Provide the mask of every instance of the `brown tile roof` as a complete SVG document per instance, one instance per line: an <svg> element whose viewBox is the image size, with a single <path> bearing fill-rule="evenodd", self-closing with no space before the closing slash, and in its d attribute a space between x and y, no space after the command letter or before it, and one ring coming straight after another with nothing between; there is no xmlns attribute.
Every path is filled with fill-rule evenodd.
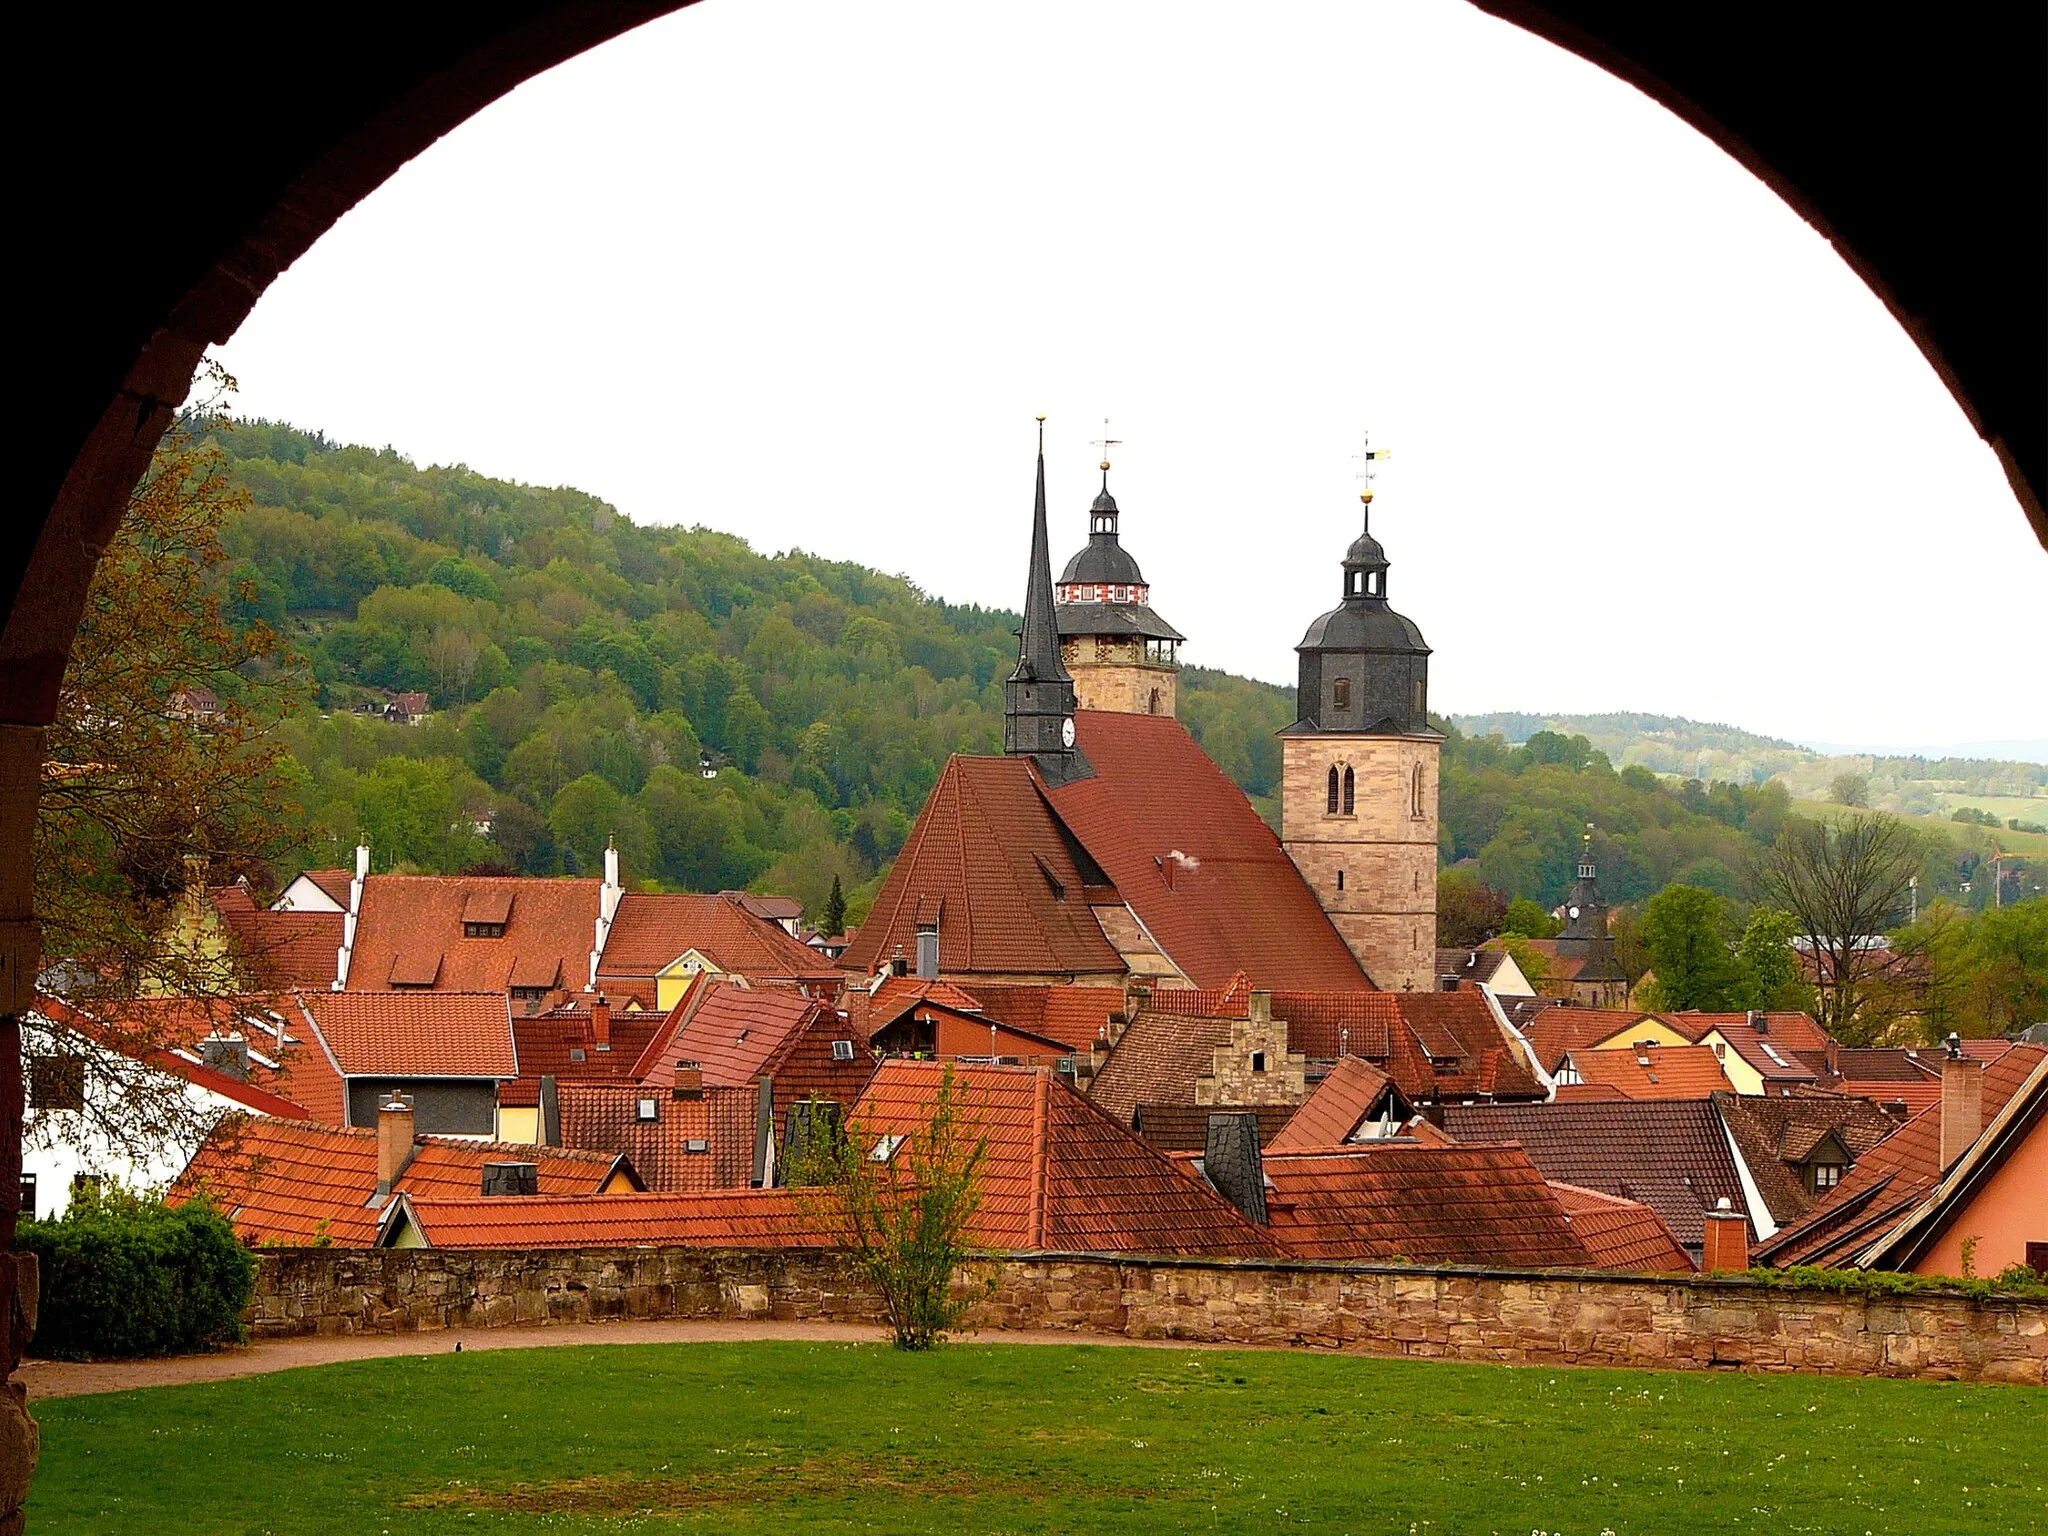
<svg viewBox="0 0 2048 1536"><path fill-rule="evenodd" d="M1178 719L1081 710L1075 717L1079 744L1096 773L1049 792L1053 805L1169 957L1199 987L1216 987L1241 970L1258 986L1366 991L1372 987L1275 835L1235 784L1206 756ZM1167 859L1176 852L1188 857L1185 863Z"/></svg>
<svg viewBox="0 0 2048 1536"><path fill-rule="evenodd" d="M1289 1121L1285 1130L1265 1143L1274 1152L1335 1148L1347 1145L1353 1132L1382 1104L1394 1080L1358 1057L1350 1056L1339 1059ZM1408 1118L1409 1108L1397 1087L1394 1096L1403 1099L1396 1112L1401 1119Z"/></svg>
<svg viewBox="0 0 2048 1536"><path fill-rule="evenodd" d="M468 1077L510 1079L520 1075L509 1009L504 993L329 992L299 993L299 1004L340 1071L349 1077Z"/></svg>
<svg viewBox="0 0 2048 1536"><path fill-rule="evenodd" d="M1800 1011L1773 1011L1762 1014L1766 1027L1760 1031L1750 1025L1750 1015L1740 1012L1668 1011L1655 1015L1696 1042L1710 1031L1717 1029L1733 1042L1740 1031L1745 1037L1769 1041L1783 1054L1804 1050L1824 1050L1830 1037L1812 1017Z"/></svg>
<svg viewBox="0 0 2048 1536"><path fill-rule="evenodd" d="M702 953L720 969L759 982L837 982L844 974L837 966L769 920L747 909L746 900L735 896L628 892L621 896L599 965L600 986L616 989L637 984L647 1002L653 1002L656 973L692 949Z"/></svg>
<svg viewBox="0 0 2048 1536"><path fill-rule="evenodd" d="M562 1140L565 1146L626 1156L650 1191L670 1193L747 1188L752 1172L757 1095L748 1088L708 1088L700 1098L679 1100L662 1091L618 1083L564 1082L558 1087ZM655 1118L650 1121L639 1118L640 1102L652 1099Z"/></svg>
<svg viewBox="0 0 2048 1536"><path fill-rule="evenodd" d="M989 1248L1260 1256L1275 1251L1267 1236L1212 1190L1188 1179L1160 1154L1104 1115L1051 1073L1028 1069L891 1061L883 1063L852 1117L864 1134L911 1133L928 1123L941 1080L948 1069L963 1092L963 1121L988 1139L982 1201L971 1228L974 1241Z"/></svg>
<svg viewBox="0 0 2048 1536"><path fill-rule="evenodd" d="M174 1203L204 1191L225 1211L243 1241L309 1245L324 1237L339 1247L372 1247L381 1210L370 1206L377 1187L377 1132L278 1119L232 1115L209 1135L171 1188ZM426 1136L416 1138L414 1156L401 1175L396 1188L419 1195L466 1195L479 1191L483 1164L492 1161L536 1162L542 1194L595 1192L617 1172L617 1159L609 1154Z"/></svg>
<svg viewBox="0 0 2048 1536"><path fill-rule="evenodd" d="M1264 1158L1271 1232L1292 1257L1538 1267L1589 1266L1592 1256L1574 1234L1562 1208L1525 1152L1513 1145L1426 1146L1393 1142L1341 1151L1277 1152Z"/></svg>
<svg viewBox="0 0 2048 1536"><path fill-rule="evenodd" d="M1666 1046L1651 1044L1615 1049L1587 1049L1573 1052L1569 1061L1585 1083L1613 1086L1630 1099L1694 1099L1733 1089L1712 1049L1702 1046Z"/></svg>
<svg viewBox="0 0 2048 1536"><path fill-rule="evenodd" d="M1165 1153L1205 1151L1209 1117L1230 1107L1181 1104L1144 1104L1137 1107L1135 1129L1148 1146ZM1272 1145L1297 1113L1297 1105L1276 1104L1237 1108L1233 1112L1256 1114L1262 1143Z"/></svg>
<svg viewBox="0 0 2048 1536"><path fill-rule="evenodd" d="M580 988L589 980L589 956L595 940L601 884L598 880L466 876L372 875L365 881L347 984L350 991L380 991L409 981L451 992L503 992L509 985ZM511 900L508 923L502 938L465 938L463 913L472 904L501 898Z"/></svg>
<svg viewBox="0 0 2048 1536"><path fill-rule="evenodd" d="M1088 1099L1120 1124L1131 1124L1140 1104L1193 1104L1196 1081L1211 1070L1213 1051L1230 1044L1230 1020L1147 1008L1140 1010L1117 1041L1088 1086Z"/></svg>
<svg viewBox="0 0 2048 1536"><path fill-rule="evenodd" d="M1550 1188L1566 1212L1573 1231L1590 1252L1597 1268L1629 1272L1692 1272L1696 1267L1663 1220L1653 1210L1641 1203L1559 1181L1550 1181Z"/></svg>
<svg viewBox="0 0 2048 1536"><path fill-rule="evenodd" d="M1444 1127L1456 1140L1519 1141L1546 1176L1646 1203L1660 1215L1682 1243L1692 1250L1703 1242L1705 1213L1726 1196L1736 1211L1750 1214L1727 1137L1713 1103L1707 1100L1617 1102L1453 1105L1444 1109Z"/></svg>
<svg viewBox="0 0 2048 1536"><path fill-rule="evenodd" d="M1935 1189L1943 1175L1940 1156L1940 1107L1938 1102L1916 1114L1863 1155L1835 1187L1807 1215L1756 1247L1758 1261L1781 1266L1800 1264L1830 1265L1842 1262L1881 1235ZM2017 1044L1983 1069L1981 1108L1987 1125L2048 1053L2035 1046Z"/></svg>
<svg viewBox="0 0 2048 1536"><path fill-rule="evenodd" d="M1804 1091L1785 1096L1738 1096L1730 1092L1716 1098L1720 1112L1775 1222L1782 1227L1800 1218L1818 1202L1796 1169L1825 1137L1832 1133L1852 1160L1859 1160L1900 1124L1867 1099Z"/></svg>
<svg viewBox="0 0 2048 1536"><path fill-rule="evenodd" d="M1052 810L1025 758L954 755L945 768L858 936L840 958L848 970L871 972L900 949L914 955L917 919L936 915L940 927L941 967L948 974L1121 975L1125 966L1093 915L1089 901L1113 899L1106 876Z"/></svg>
<svg viewBox="0 0 2048 1536"><path fill-rule="evenodd" d="M235 944L236 956L251 981L260 989L328 988L335 977L346 915L341 913L267 910L256 906L246 887L237 884L210 892L214 908Z"/></svg>
<svg viewBox="0 0 2048 1536"><path fill-rule="evenodd" d="M1435 973L1439 978L1455 976L1463 983L1488 984L1507 956L1504 950L1473 947L1469 948L1438 948L1435 953Z"/></svg>

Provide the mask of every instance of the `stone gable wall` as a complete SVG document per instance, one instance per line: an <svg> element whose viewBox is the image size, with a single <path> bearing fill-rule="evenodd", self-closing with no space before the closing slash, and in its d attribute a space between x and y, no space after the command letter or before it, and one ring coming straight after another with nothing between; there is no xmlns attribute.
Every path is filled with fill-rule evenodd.
<svg viewBox="0 0 2048 1536"><path fill-rule="evenodd" d="M1980 1302L1952 1293L1870 1298L1759 1285L1737 1278L1620 1276L1573 1272L1452 1270L1365 1264L1116 1258L1102 1255L1021 1255L977 1264L974 1279L996 1281L977 1318L980 1327L1047 1329L1138 1338L1333 1348L1378 1355L1528 1364L1737 1369L2048 1385L2048 1303L2008 1298ZM724 1318L880 1323L880 1303L835 1254L811 1251L715 1251L679 1248L537 1251L326 1249L262 1251L249 1324L256 1337L391 1332L633 1319Z"/></svg>

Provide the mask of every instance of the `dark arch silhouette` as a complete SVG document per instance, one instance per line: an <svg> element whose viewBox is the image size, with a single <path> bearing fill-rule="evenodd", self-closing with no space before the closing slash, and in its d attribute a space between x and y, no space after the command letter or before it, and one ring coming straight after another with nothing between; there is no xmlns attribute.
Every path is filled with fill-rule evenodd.
<svg viewBox="0 0 2048 1536"><path fill-rule="evenodd" d="M16 442L14 514L0 531L0 836L15 856L0 861L0 1303L10 1298L20 1124L18 1014L29 1004L37 957L27 858L42 740L94 563L205 347L231 336L269 284L353 205L439 137L526 79L680 5L680 0L506 0L493 7L435 7L366 0L342 13L221 0L198 23L77 6L48 9L17 49L15 75L29 106L16 195L28 236L16 242L15 360L32 403ZM1626 79L1718 142L1831 239L1914 339L2001 461L2038 538L2048 547L2048 396L2042 369L2048 246L2041 62L2048 17L2037 4L1948 17L1732 1L1712 8L1641 5L1638 0L1471 0ZM220 127L225 151L199 138ZM22 1340L10 1327L9 1369Z"/></svg>

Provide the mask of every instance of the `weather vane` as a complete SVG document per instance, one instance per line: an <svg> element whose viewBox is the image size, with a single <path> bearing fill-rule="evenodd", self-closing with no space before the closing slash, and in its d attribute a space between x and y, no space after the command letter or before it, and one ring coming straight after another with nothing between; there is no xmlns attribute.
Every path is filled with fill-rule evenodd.
<svg viewBox="0 0 2048 1536"><path fill-rule="evenodd" d="M1111 466L1109 456L1110 448L1121 445L1121 440L1109 438L1109 419L1105 417L1103 423L1105 435L1103 439L1095 440L1092 445L1101 449L1101 459L1099 467L1105 476Z"/></svg>
<svg viewBox="0 0 2048 1536"><path fill-rule="evenodd" d="M1360 463L1361 468L1357 477L1361 485L1360 497L1362 502L1369 504L1373 498L1372 483L1376 475L1378 464L1391 457L1391 449L1373 449L1370 444L1369 429L1361 432L1362 453L1353 456L1355 462Z"/></svg>

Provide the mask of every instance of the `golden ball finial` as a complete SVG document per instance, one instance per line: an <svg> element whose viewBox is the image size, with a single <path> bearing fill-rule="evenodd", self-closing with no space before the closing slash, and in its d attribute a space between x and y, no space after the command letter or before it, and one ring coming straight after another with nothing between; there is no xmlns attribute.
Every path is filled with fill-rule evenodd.
<svg viewBox="0 0 2048 1536"><path fill-rule="evenodd" d="M1036 417L1037 422L1042 424L1047 420L1047 416L1043 413L1038 413Z"/></svg>
<svg viewBox="0 0 2048 1536"><path fill-rule="evenodd" d="M1374 498L1374 491L1367 489L1360 492L1360 499L1362 503L1370 504Z"/></svg>
<svg viewBox="0 0 2048 1536"><path fill-rule="evenodd" d="M1106 458L1100 461L1099 466L1100 470L1106 473L1111 467L1110 461Z"/></svg>

